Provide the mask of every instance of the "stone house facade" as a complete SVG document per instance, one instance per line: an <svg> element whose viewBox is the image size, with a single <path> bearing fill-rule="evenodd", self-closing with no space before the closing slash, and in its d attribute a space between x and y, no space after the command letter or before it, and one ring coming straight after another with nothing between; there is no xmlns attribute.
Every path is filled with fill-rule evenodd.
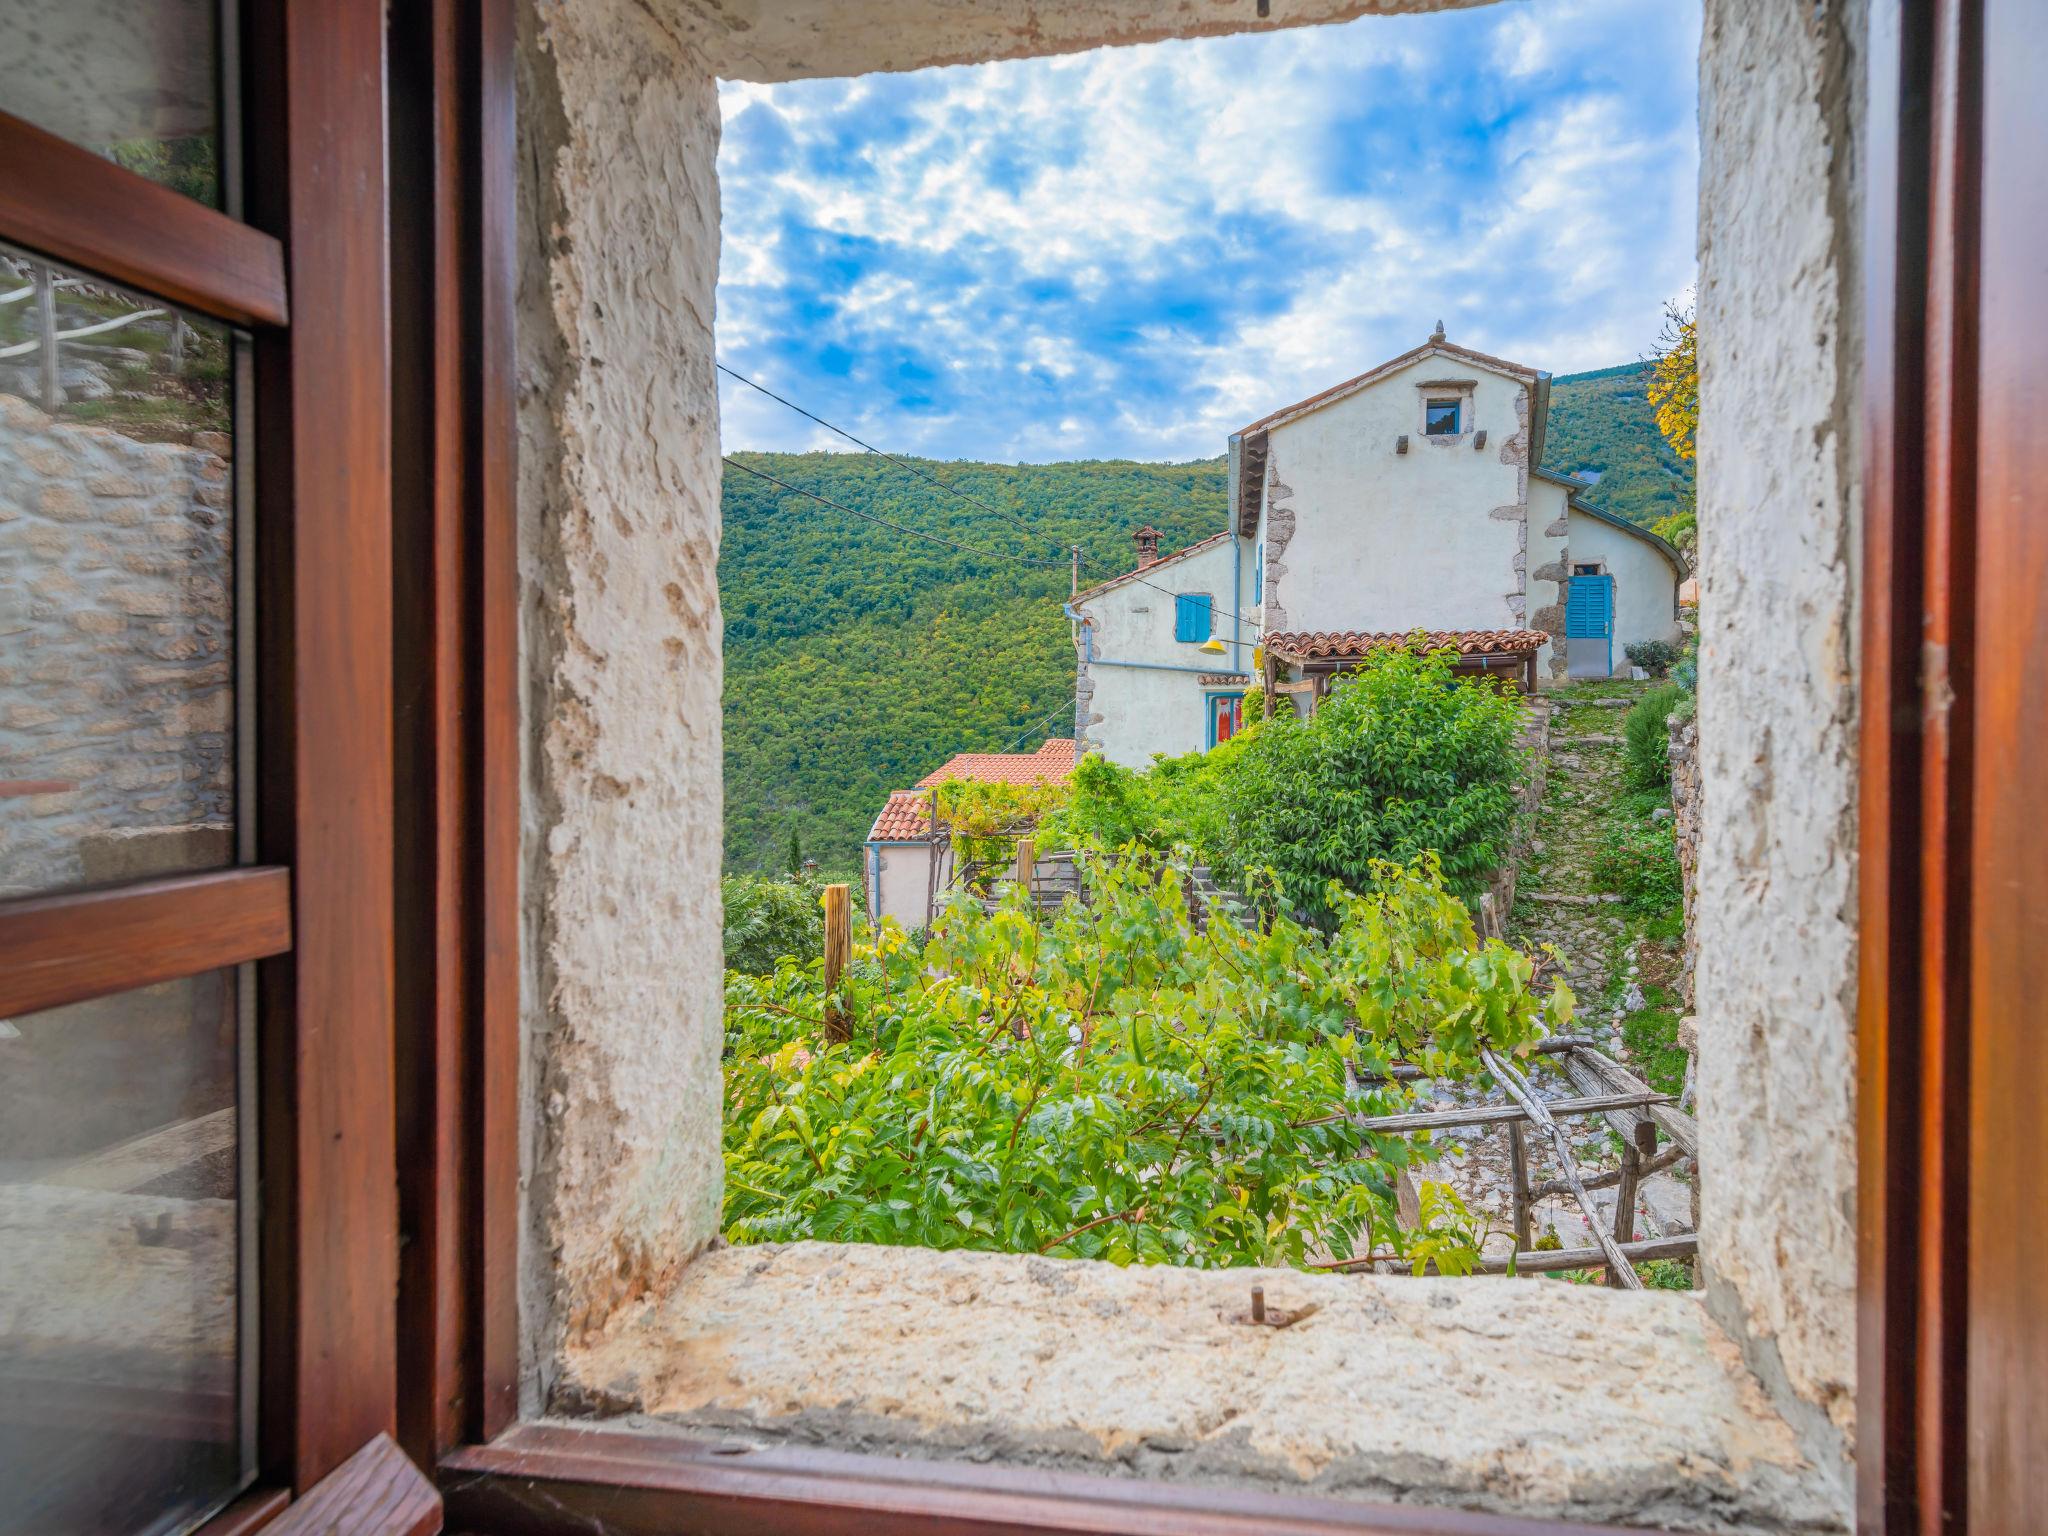
<svg viewBox="0 0 2048 1536"><path fill-rule="evenodd" d="M1586 503L1580 482L1542 469L1550 375L1449 342L1440 327L1421 345L1358 376L1255 421L1229 440L1229 522L1220 534L1161 558L1140 530L1137 568L1077 595L1068 607L1077 645L1077 737L1115 762L1140 767L1154 755L1204 750L1229 733L1234 707L1260 668L1253 654L1269 637L1290 671L1306 675L1308 658L1355 661L1315 642L1327 636L1396 637L1418 630L1451 637L1466 670L1492 670L1535 686L1626 671L1625 646L1640 640L1676 638L1677 585L1689 575L1681 555L1660 538Z"/></svg>

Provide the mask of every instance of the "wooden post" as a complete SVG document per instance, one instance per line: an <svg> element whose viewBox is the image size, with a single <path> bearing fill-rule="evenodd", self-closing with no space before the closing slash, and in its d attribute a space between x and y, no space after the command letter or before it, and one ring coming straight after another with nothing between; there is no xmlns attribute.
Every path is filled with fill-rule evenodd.
<svg viewBox="0 0 2048 1536"><path fill-rule="evenodd" d="M1624 1245L1634 1241L1634 1208L1641 1176L1642 1158L1634 1146L1624 1142L1616 1194L1617 1199L1613 1232L1617 1245ZM1609 1286L1620 1286L1619 1278L1609 1269Z"/></svg>
<svg viewBox="0 0 2048 1536"><path fill-rule="evenodd" d="M54 414L63 402L60 380L60 362L55 309L56 278L52 268L38 264L32 269L37 309L40 346L41 405L45 413Z"/></svg>
<svg viewBox="0 0 2048 1536"><path fill-rule="evenodd" d="M1518 1071L1491 1049L1482 1048L1481 1061L1522 1110L1546 1135L1589 1228L1607 1260L1611 1277L1624 1289L1643 1290L1642 1281L1601 1223L1599 1214L1586 1191L1569 1144L1542 1101L1533 1092Z"/></svg>
<svg viewBox="0 0 2048 1536"><path fill-rule="evenodd" d="M1513 1215L1516 1249L1519 1254L1533 1249L1532 1216L1529 1170L1522 1121L1509 1123L1508 1130L1512 1185Z"/></svg>
<svg viewBox="0 0 2048 1536"><path fill-rule="evenodd" d="M1028 835L1019 838L1016 852L1015 879L1028 892L1035 892L1035 851L1033 839Z"/></svg>
<svg viewBox="0 0 2048 1536"><path fill-rule="evenodd" d="M850 915L849 888L845 883L825 886L823 893L824 920L824 984L828 997L838 987L850 958ZM826 1043L842 1043L852 1039L851 1016L836 1002L828 1000L824 1015Z"/></svg>

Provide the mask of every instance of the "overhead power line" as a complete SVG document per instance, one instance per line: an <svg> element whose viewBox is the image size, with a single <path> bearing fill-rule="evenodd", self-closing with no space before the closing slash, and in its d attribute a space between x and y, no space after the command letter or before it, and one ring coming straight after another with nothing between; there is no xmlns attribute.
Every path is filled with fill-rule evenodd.
<svg viewBox="0 0 2048 1536"><path fill-rule="evenodd" d="M728 455L724 463L794 494L806 497L827 507L865 521L889 528L907 536L924 539L972 555L1037 567L1065 567L1068 561L1035 559L1005 551L972 546L937 534L903 525L882 517L852 508L747 465Z"/></svg>
<svg viewBox="0 0 2048 1536"><path fill-rule="evenodd" d="M1022 742L1027 740L1049 722L1064 714L1071 716L1077 709L1078 699L1065 701L1031 724L1008 745L1002 750L1006 753L1014 752Z"/></svg>
<svg viewBox="0 0 2048 1536"><path fill-rule="evenodd" d="M1036 539L1048 537L1044 531L969 492L943 481L912 464L873 445L722 363L717 363L717 370L792 410L852 443L912 474L943 491L962 498L1005 520Z"/></svg>
<svg viewBox="0 0 2048 1536"><path fill-rule="evenodd" d="M1037 538L1047 537L1044 532L979 497L939 479L916 466L881 449L724 364L715 363L718 371L943 491L969 501ZM727 457L726 462L751 474L823 504L912 536L924 538L961 551L1042 567L1068 564L1067 559L1041 560L970 546L846 507ZM1168 596L1183 595L1128 572L1124 578ZM1248 617L1211 606L1215 617L1249 624L1256 622ZM1083 552L1080 563L1084 570L1090 563Z"/></svg>

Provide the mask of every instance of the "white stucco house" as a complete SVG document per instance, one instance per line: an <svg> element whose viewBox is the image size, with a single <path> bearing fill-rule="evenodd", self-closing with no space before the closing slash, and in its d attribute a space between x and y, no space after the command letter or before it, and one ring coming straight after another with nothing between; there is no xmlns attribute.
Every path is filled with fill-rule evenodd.
<svg viewBox="0 0 2048 1536"><path fill-rule="evenodd" d="M1460 670L1501 674L1527 689L1626 671L1627 644L1678 637L1678 587L1688 573L1679 552L1659 537L1585 502L1582 483L1542 468L1550 374L1449 343L1440 326L1420 347L1250 424L1228 440L1229 521L1215 536L1160 556L1155 529L1138 530L1136 568L1076 595L1068 605L1077 645L1077 737L1082 747L1129 766L1212 746L1237 729L1244 692L1259 682L1307 696L1371 648L1421 630L1461 653Z"/></svg>
<svg viewBox="0 0 2048 1536"><path fill-rule="evenodd" d="M966 780L1020 784L1061 783L1071 776L1080 755L1072 738L1051 738L1031 753L959 753L918 781L916 788L891 792L874 821L863 849L868 913L874 921L890 916L906 929L926 927L952 879L949 842L934 818L935 786L949 780Z"/></svg>

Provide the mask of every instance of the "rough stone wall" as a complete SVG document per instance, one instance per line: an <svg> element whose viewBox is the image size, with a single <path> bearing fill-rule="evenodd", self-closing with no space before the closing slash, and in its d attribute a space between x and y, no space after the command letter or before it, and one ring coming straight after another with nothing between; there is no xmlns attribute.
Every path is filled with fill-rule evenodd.
<svg viewBox="0 0 2048 1536"><path fill-rule="evenodd" d="M720 1202L721 815L721 620L717 589L720 469L712 336L719 211L715 166L719 121L714 78L681 40L633 0L535 0L520 10L520 49L519 499L525 696L522 965L530 1105L522 1167L529 1188L523 1293L527 1409L542 1401L562 1341L598 1324L623 1300L666 1286L716 1229Z"/></svg>
<svg viewBox="0 0 2048 1536"><path fill-rule="evenodd" d="M0 395L0 539L9 553L0 570L0 779L63 787L0 799L0 895L43 891L151 872L118 855L127 843L176 837L172 867L227 863L232 812L231 482L223 438L206 433L200 446L138 442L106 428L58 422L24 401Z"/></svg>
<svg viewBox="0 0 2048 1536"><path fill-rule="evenodd" d="M1529 547L1528 430L1529 395L1525 385L1517 389L1515 397L1516 431L1502 443L1498 457L1502 464L1513 467L1516 472L1516 501L1491 508L1488 515L1491 519L1512 524L1516 535L1516 550L1510 561L1509 578L1503 597L1509 621L1515 627L1524 627L1528 621L1530 574L1528 560Z"/></svg>
<svg viewBox="0 0 2048 1536"><path fill-rule="evenodd" d="M1010 1254L803 1243L728 1247L704 1255L669 1296L621 1311L603 1335L571 1349L561 1405L583 1413L644 1415L715 1435L738 1461L751 1449L805 1444L898 1457L963 1460L1037 1473L1059 1470L1571 1521L1747 1536L1838 1531L1828 1489L1696 1296L1489 1277L1446 1279L1111 1264ZM1284 1330L1237 1322L1256 1283L1273 1306L1307 1313ZM1324 1508L1300 1528L1336 1518Z"/></svg>
<svg viewBox="0 0 2048 1536"><path fill-rule="evenodd" d="M1264 542L1264 570L1261 615L1264 633L1285 632L1291 625L1281 594L1289 570L1285 557L1297 527L1297 512L1291 503L1295 491L1280 480L1277 446L1269 449L1263 530Z"/></svg>
<svg viewBox="0 0 2048 1536"><path fill-rule="evenodd" d="M645 0L648 7L704 53L716 75L753 82L854 75L1079 51L1096 47L1336 22L1362 15L1431 12L1464 8L1491 0L1293 0L1262 21L1244 0L1144 0L1108 6L1077 0L793 0Z"/></svg>
<svg viewBox="0 0 2048 1536"><path fill-rule="evenodd" d="M1802 1418L1816 1454L1841 1456L1854 1427L1856 826L1855 558L1858 517L1857 142L1866 12L1861 0L1792 5L1753 0L1707 0L1702 40L1699 325L1702 410L1698 433L1701 624L1699 726L1702 815L1697 904L1704 1264L1714 1305L1760 1373Z"/></svg>

